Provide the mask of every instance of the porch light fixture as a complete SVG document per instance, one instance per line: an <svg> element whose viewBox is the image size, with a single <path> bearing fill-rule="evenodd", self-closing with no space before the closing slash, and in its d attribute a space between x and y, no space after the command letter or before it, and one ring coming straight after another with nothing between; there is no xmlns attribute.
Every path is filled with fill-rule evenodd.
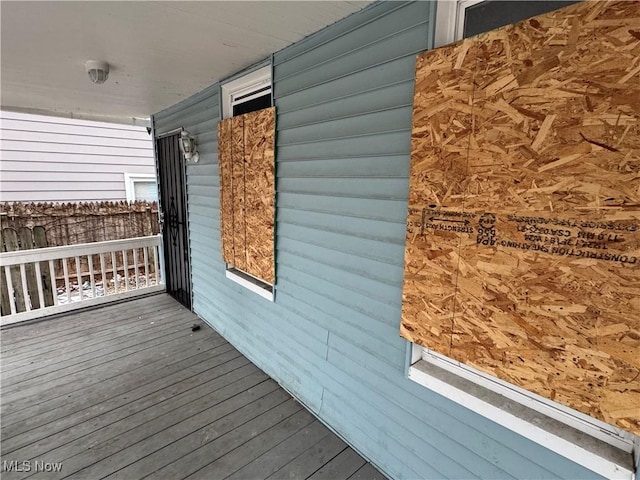
<svg viewBox="0 0 640 480"><path fill-rule="evenodd" d="M180 149L183 154L186 161L188 162L197 163L199 159L199 155L195 141L195 139L183 128L180 133Z"/></svg>
<svg viewBox="0 0 640 480"><path fill-rule="evenodd" d="M108 78L109 74L109 63L102 61L96 61L90 60L85 62L85 69L90 78L93 83L97 84L101 84L105 83Z"/></svg>

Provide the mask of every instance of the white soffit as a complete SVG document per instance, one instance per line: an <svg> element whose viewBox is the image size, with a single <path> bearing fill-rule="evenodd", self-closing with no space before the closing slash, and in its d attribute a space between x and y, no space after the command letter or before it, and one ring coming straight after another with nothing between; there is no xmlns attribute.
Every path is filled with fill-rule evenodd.
<svg viewBox="0 0 640 480"><path fill-rule="evenodd" d="M127 123L143 123L148 116L169 106L307 36L372 3L356 1L243 1L222 2L64 1L4 1L0 2L1 68L1 109ZM85 60L105 60L111 67L108 81L102 85L92 84L83 68Z"/></svg>

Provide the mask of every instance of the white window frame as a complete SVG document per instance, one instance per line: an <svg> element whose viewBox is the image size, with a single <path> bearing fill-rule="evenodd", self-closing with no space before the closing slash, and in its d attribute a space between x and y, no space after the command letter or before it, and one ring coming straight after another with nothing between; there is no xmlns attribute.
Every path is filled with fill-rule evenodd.
<svg viewBox="0 0 640 480"><path fill-rule="evenodd" d="M233 117L233 107L261 96L272 93L272 88L271 65L268 65L222 85L222 114L224 119ZM271 302L275 302L275 286L244 271L230 264L226 263L226 270L225 274L227 278L254 293ZM254 91L256 95L251 95Z"/></svg>
<svg viewBox="0 0 640 480"><path fill-rule="evenodd" d="M128 173L124 173L125 188L126 198L127 202L132 202L136 201L135 194L135 183L140 182L151 182L155 185L157 190L157 180L155 175L151 174L146 174Z"/></svg>
<svg viewBox="0 0 640 480"><path fill-rule="evenodd" d="M437 5L436 20L434 43L435 48L450 44L462 39L464 30L464 24L466 9L472 6L483 2L485 0L440 0Z"/></svg>
<svg viewBox="0 0 640 480"><path fill-rule="evenodd" d="M233 116L233 106L242 103L271 92L272 79L271 78L271 65L256 70L236 79L222 85L222 112L224 120ZM269 86L269 89L258 92L257 91ZM248 96L238 101L238 97L242 97L246 95ZM250 96L251 92L257 92L256 95Z"/></svg>
<svg viewBox="0 0 640 480"><path fill-rule="evenodd" d="M408 370L409 379L508 429L553 451L607 478L634 480L640 452L640 437L514 385L422 346L411 343L411 364ZM501 398L500 402L490 401L496 394ZM622 459L620 452L627 454Z"/></svg>

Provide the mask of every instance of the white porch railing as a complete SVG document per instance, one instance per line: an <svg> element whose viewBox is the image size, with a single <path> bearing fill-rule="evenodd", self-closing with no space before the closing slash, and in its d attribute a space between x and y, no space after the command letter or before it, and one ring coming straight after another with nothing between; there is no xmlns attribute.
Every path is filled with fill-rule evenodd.
<svg viewBox="0 0 640 480"><path fill-rule="evenodd" d="M164 290L165 286L161 274L161 235L137 238L0 253L0 281L6 284L10 311L0 316L0 326L112 301ZM52 286L45 299L44 282ZM74 264L75 268L71 269L69 264ZM28 277L36 281L28 282Z"/></svg>

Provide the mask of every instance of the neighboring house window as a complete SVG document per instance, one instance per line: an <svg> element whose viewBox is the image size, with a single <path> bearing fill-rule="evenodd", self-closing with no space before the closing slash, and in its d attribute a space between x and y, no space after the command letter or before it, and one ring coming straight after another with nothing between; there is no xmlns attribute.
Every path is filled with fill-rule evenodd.
<svg viewBox="0 0 640 480"><path fill-rule="evenodd" d="M639 467L640 437L524 389L425 347L410 343L412 351L408 375L410 379L498 424L519 434L607 478L634 478L634 471ZM460 0L456 1L439 1L438 6L435 46L441 46L474 35L578 2L572 1L542 1L538 2Z"/></svg>
<svg viewBox="0 0 640 480"><path fill-rule="evenodd" d="M271 105L271 67L266 67L222 85L223 119L218 126L222 255L227 266L226 277L269 300L274 300L275 266L274 235L275 213L274 141L275 137L275 110Z"/></svg>
<svg viewBox="0 0 640 480"><path fill-rule="evenodd" d="M156 179L154 175L146 174L136 174L124 173L125 181L126 198L128 202L140 201L158 202L158 193Z"/></svg>

